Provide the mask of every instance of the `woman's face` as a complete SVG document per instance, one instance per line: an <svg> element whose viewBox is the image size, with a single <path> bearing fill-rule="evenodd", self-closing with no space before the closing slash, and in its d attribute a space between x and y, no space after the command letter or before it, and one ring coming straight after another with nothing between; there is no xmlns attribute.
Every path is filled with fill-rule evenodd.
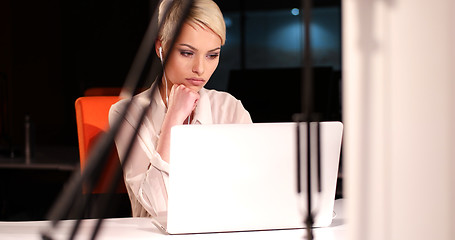
<svg viewBox="0 0 455 240"><path fill-rule="evenodd" d="M221 38L210 29L205 29L195 24L184 24L182 27L181 32L174 46L169 53L168 61L165 67L165 72L168 83L169 90L173 84L182 84L191 89L197 92L206 84L217 67L219 62L219 58L221 47Z"/></svg>

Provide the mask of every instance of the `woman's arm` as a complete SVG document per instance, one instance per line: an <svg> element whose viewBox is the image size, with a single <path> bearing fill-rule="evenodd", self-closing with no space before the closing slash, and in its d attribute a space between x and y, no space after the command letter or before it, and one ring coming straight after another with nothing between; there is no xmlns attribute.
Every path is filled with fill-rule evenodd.
<svg viewBox="0 0 455 240"><path fill-rule="evenodd" d="M183 85L173 85L170 93L168 106L168 110L165 116L162 126L159 140L157 146L157 151L161 156L164 161L169 162L170 140L171 128L174 126L183 124L190 115L195 108L200 97L198 93L188 88Z"/></svg>
<svg viewBox="0 0 455 240"><path fill-rule="evenodd" d="M166 183L169 170L168 164L162 160L154 147L158 138L156 131L149 120L145 121L135 137L136 139L129 157L128 163L124 165L124 159L125 153L130 143L130 138L135 134L138 121L144 106L133 102L132 105L121 126L120 131L117 135L115 140L119 156L121 159L124 175L125 183L130 197L133 214L134 217L155 216L159 213L167 210L167 196ZM110 124L114 123L120 118L126 104L125 99L111 107L109 115Z"/></svg>

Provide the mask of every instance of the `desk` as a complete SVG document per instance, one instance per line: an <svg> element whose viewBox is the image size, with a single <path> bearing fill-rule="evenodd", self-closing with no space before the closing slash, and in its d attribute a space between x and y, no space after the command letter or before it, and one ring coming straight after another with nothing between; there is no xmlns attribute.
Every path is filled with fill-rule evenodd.
<svg viewBox="0 0 455 240"><path fill-rule="evenodd" d="M257 231L245 232L220 233L206 234L172 235L168 235L164 234L152 224L150 218L113 218L104 220L102 227L97 239L103 240L122 239L199 239L219 239L228 240L233 239L237 240L266 239L291 239L302 240L305 233L305 229L291 230ZM50 224L49 221L30 221L26 222L0 222L0 239L19 239L24 240L33 239L40 240L40 232ZM335 200L335 208L336 216L330 227L314 229L315 239L332 240L330 239L342 240L346 239L346 224L343 203L343 199ZM57 239L68 239L68 233L73 226L74 220L65 220L60 223L58 230L54 236ZM95 223L96 219L83 220L77 239L88 239Z"/></svg>

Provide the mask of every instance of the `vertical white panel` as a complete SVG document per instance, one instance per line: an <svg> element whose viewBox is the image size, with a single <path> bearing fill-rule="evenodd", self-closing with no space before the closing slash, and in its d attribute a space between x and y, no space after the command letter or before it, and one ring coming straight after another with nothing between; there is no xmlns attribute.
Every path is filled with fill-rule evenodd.
<svg viewBox="0 0 455 240"><path fill-rule="evenodd" d="M346 167L346 195L349 199L347 208L350 215L349 223L353 226L360 226L357 231L351 233L350 239L386 239L387 235L386 226L387 212L383 211L387 206L386 196L388 191L387 186L388 177L386 171L388 155L387 142L387 127L389 115L385 104L388 100L388 83L384 81L387 77L388 62L386 60L388 49L387 42L384 38L388 37L388 21L383 21L387 4L383 1L343 1L343 65L344 98L343 113L346 130L344 136Z"/></svg>
<svg viewBox="0 0 455 240"><path fill-rule="evenodd" d="M451 141L452 125L455 121L451 109L455 106L451 99L453 94L452 83L455 79L450 61L450 29L455 23L450 21L449 1L423 1L416 4L416 1L398 1L390 8L393 12L390 16L392 22L390 44L391 50L388 58L391 64L390 76L393 83L390 94L391 102L391 123L390 136L392 165L390 170L391 174L391 193L390 197L391 206L389 210L391 214L390 220L392 239L449 239L449 224L451 204L450 199L450 161L453 161L451 147L455 145Z"/></svg>
<svg viewBox="0 0 455 240"><path fill-rule="evenodd" d="M450 89L452 89L451 95L452 97L450 101L454 104L451 108L452 121L455 117L455 68L452 66L455 66L455 44L453 44L455 41L455 24L450 26L449 31L449 42L451 43L448 51L450 55L449 66L451 66L451 73L449 77L452 79ZM451 147L451 156L449 170L449 175L451 176L450 183L452 183L450 193L451 196L449 202L453 204L455 201L455 147ZM455 6L455 1L452 1L449 5L448 9L450 17L449 22L455 23ZM450 129L451 135L450 142L455 146L455 124L452 124ZM455 225L455 206L452 205L450 213L450 224ZM455 237L455 227L452 226L450 236L454 239Z"/></svg>
<svg viewBox="0 0 455 240"><path fill-rule="evenodd" d="M344 151L346 186L350 232L349 239L453 239L455 235L454 227L455 173L455 53L453 45L455 41L455 5L452 0L428 1L398 0L343 0L343 103L345 130Z"/></svg>

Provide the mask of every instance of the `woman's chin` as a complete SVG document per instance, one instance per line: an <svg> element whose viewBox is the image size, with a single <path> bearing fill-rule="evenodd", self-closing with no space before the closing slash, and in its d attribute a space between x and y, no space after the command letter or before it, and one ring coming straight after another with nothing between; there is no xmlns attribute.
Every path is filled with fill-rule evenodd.
<svg viewBox="0 0 455 240"><path fill-rule="evenodd" d="M205 85L200 86L188 85L184 85L193 91L195 92L199 92L204 86Z"/></svg>

